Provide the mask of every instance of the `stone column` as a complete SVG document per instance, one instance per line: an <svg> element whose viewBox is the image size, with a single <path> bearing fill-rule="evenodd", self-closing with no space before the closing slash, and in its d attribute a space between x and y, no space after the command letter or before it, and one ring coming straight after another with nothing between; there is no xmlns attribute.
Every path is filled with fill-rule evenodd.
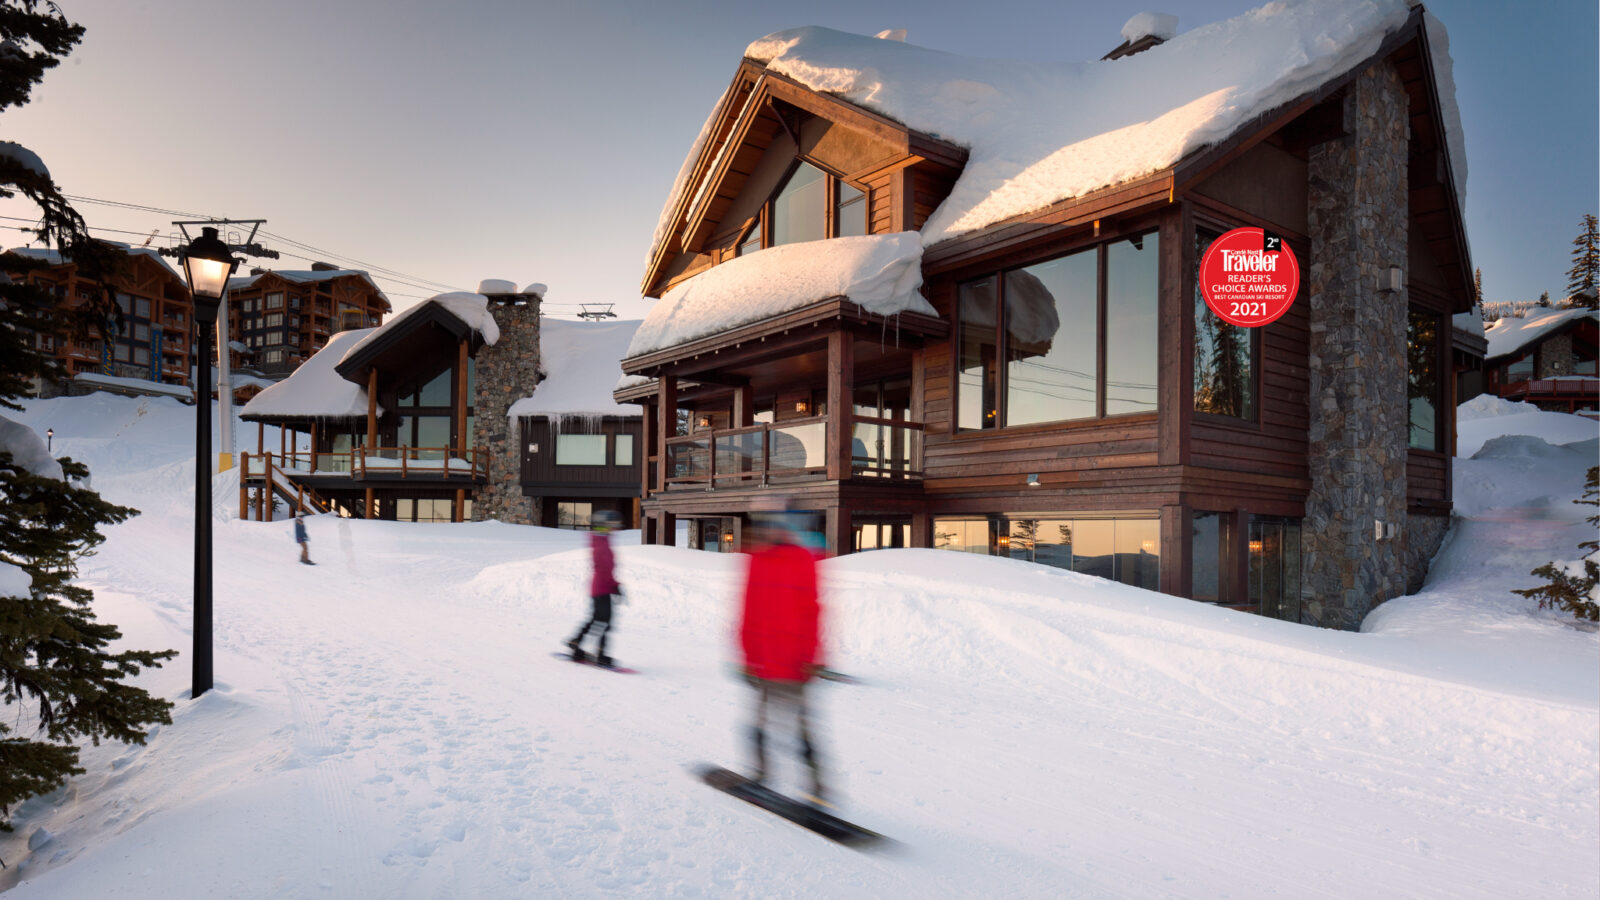
<svg viewBox="0 0 1600 900"><path fill-rule="evenodd" d="M1305 623L1355 630L1374 605L1405 591L1404 535L1376 537L1375 522L1405 524L1408 429L1406 332L1407 292L1385 291L1389 266L1406 267L1408 230L1407 161L1407 96L1394 66L1385 60L1359 75L1347 89L1344 105L1345 136L1312 148L1308 161L1310 342L1309 347L1311 422L1308 438L1311 487L1304 518L1302 605Z"/></svg>
<svg viewBox="0 0 1600 900"><path fill-rule="evenodd" d="M475 360L474 435L475 446L490 453L489 480L474 496L473 521L495 520L517 524L538 524L536 507L523 493L521 482L522 443L519 425L508 420L506 413L514 402L533 393L538 380L539 353L539 294L490 294L488 307L501 333L496 345L481 347Z"/></svg>

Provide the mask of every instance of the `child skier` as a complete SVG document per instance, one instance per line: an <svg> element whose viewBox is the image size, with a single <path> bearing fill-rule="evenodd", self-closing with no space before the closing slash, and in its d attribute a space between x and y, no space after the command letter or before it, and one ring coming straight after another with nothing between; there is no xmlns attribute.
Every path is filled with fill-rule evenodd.
<svg viewBox="0 0 1600 900"><path fill-rule="evenodd" d="M606 652L606 643L612 620L613 602L622 591L614 576L614 560L609 534L621 525L621 517L616 511L602 510L592 515L590 545L593 570L591 585L592 611L591 616L567 644L575 661L585 661L588 657L580 645L584 637L598 625L598 648L594 658L597 665L610 668L615 663Z"/></svg>
<svg viewBox="0 0 1600 900"><path fill-rule="evenodd" d="M817 555L799 543L792 512L754 515L749 537L753 545L743 598L740 638L745 678L756 691L756 705L750 735L753 762L751 779L760 783L767 777L766 726L770 707L795 716L800 755L810 774L810 802L823 805L826 797L816 745L811 737L806 700L806 685L823 668L820 635L821 609L818 596Z"/></svg>
<svg viewBox="0 0 1600 900"><path fill-rule="evenodd" d="M300 562L309 565L314 565L309 556L309 545L308 536L303 519L303 511L296 510L294 525L294 537L300 548Z"/></svg>

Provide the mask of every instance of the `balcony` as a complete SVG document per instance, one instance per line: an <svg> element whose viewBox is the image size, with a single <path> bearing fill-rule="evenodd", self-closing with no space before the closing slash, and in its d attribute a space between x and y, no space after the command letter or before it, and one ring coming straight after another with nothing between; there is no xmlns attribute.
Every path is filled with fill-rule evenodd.
<svg viewBox="0 0 1600 900"><path fill-rule="evenodd" d="M827 479L828 417L820 416L771 424L707 431L667 440L666 490L741 488ZM852 419L850 477L914 481L922 479L922 423L857 416Z"/></svg>
<svg viewBox="0 0 1600 900"><path fill-rule="evenodd" d="M268 478L272 469L279 469L291 476L345 476L356 480L379 479L465 479L482 482L487 479L489 460L487 450L435 447L356 447L340 452L291 451L287 453L242 454L241 465L246 479Z"/></svg>

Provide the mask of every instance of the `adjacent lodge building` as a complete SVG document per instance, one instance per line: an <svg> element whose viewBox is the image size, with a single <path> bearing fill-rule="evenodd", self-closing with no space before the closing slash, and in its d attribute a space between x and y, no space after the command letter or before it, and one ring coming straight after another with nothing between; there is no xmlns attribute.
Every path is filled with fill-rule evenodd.
<svg viewBox="0 0 1600 900"><path fill-rule="evenodd" d="M1399 0L1359 5L1329 0L1258 13L1187 33L1136 33L1099 63L1066 66L976 60L814 27L779 33L752 44L672 187L649 259L642 292L660 300L632 339L615 398L643 407L642 504L646 542L672 543L683 520L695 547L735 549L749 512L781 502L819 514L830 552L925 546L1029 560L1288 620L1353 629L1372 605L1418 585L1449 524L1455 377L1451 316L1472 309L1472 272L1461 212L1460 128L1441 25ZM1252 225L1282 236L1300 261L1300 291L1288 314L1264 328L1234 328L1212 314L1196 290L1198 258L1222 232Z"/></svg>
<svg viewBox="0 0 1600 900"><path fill-rule="evenodd" d="M260 392L241 411L242 420L257 423L256 451L241 455L240 516L270 520L277 498L296 508L367 518L423 522L503 521L513 523L586 528L594 510L615 508L629 524L636 521L641 423L637 411L618 405L610 395L618 360L638 322L578 323L541 320L539 308L544 285L517 286L498 280L484 282L479 293L443 294L403 311L381 326L337 332L287 379ZM265 445L268 425L278 427L278 447Z"/></svg>
<svg viewBox="0 0 1600 900"><path fill-rule="evenodd" d="M1531 403L1542 409L1600 417L1600 374L1597 370L1597 347L1600 343L1600 313L1588 308L1548 309L1530 309L1523 318L1508 317L1497 320L1486 331L1488 347L1484 365L1488 391L1508 400Z"/></svg>

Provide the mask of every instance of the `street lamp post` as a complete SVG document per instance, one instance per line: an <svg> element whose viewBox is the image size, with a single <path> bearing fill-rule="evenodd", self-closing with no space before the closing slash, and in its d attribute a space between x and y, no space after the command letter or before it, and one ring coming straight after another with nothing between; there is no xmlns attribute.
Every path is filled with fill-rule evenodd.
<svg viewBox="0 0 1600 900"><path fill-rule="evenodd" d="M184 252L183 265L193 298L198 350L196 396L197 425L196 438L196 513L194 548L194 622L191 696L197 698L213 686L212 617L211 474L211 375L212 329L216 324L219 306L230 276L238 264L227 244L220 239L216 227L204 227L201 235L190 243Z"/></svg>
<svg viewBox="0 0 1600 900"><path fill-rule="evenodd" d="M47 452L53 455L53 427L51 428L47 428Z"/></svg>

